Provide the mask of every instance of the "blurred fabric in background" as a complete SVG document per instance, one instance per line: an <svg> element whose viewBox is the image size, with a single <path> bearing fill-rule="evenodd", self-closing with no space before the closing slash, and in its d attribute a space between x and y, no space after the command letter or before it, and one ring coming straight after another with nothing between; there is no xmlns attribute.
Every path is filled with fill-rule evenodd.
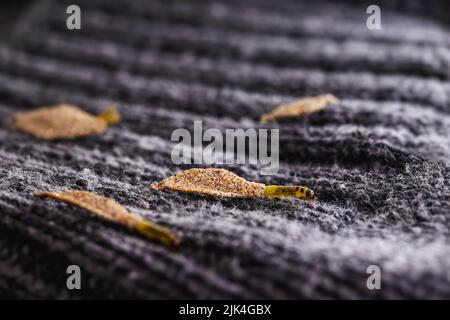
<svg viewBox="0 0 450 320"><path fill-rule="evenodd" d="M5 38L10 36L10 34L14 29L18 22L20 18L26 11L28 7L32 2L31 0L2 0L0 4L0 34L1 38Z"/></svg>
<svg viewBox="0 0 450 320"><path fill-rule="evenodd" d="M382 11L382 30L371 31L366 26L368 1L174 0L79 0L82 30L68 31L66 9L73 1L41 1L22 22L12 41L0 46L0 297L29 298L437 298L450 297L450 166L450 32L445 16L449 12L444 1L377 1ZM275 106L297 98L328 93L338 96L340 103L313 115L269 124L280 129L280 171L274 176L260 176L257 166L232 164L223 166L246 179L267 184L306 185L318 195L312 205L299 200L269 201L262 199L222 199L151 190L148 186L186 168L171 161L171 133L178 128L192 129L195 120L204 120L204 129L260 128L259 117ZM74 103L94 115L115 104L122 115L122 121L101 135L69 141L40 141L9 128L9 120L15 113L62 102ZM183 240L174 252L99 219L75 207L31 197L32 192L67 188L87 190L113 198L133 212L175 231ZM83 269L83 291L67 291L65 269L72 263ZM9 33L26 2L10 2L9 10L2 10L4 35ZM377 264L382 270L381 291L367 288L367 267Z"/></svg>

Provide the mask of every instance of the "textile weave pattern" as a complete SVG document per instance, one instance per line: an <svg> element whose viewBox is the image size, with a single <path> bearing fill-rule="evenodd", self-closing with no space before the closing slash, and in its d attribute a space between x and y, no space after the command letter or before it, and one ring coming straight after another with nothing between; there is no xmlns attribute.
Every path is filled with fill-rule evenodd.
<svg viewBox="0 0 450 320"><path fill-rule="evenodd" d="M45 298L76 299L109 298L386 298L450 298L450 68L450 39L447 2L403 1L381 1L383 29L366 29L366 3L361 1L167 0L78 0L82 13L82 29L70 31L66 29L66 9L71 1L40 1L25 15L11 41L0 42L0 298ZM205 128L280 128L280 169L276 175L262 176L255 165L221 165L247 180L266 184L303 185L315 191L318 201L214 198L150 189L150 184L193 166L175 166L171 160L171 132L178 128L192 129L195 120L202 120ZM8 128L13 113L59 103L72 103L95 115L113 104L117 105L123 120L101 135L68 141L40 141ZM88 190L115 199L129 210L176 232L183 239L180 247L173 251L67 204L34 198L32 192L64 189ZM341 99L338 104L313 115L262 125L258 118L277 105L300 97L331 93ZM82 271L82 290L66 290L67 265L78 264ZM379 265L382 271L381 290L369 290L366 285L368 265Z"/></svg>

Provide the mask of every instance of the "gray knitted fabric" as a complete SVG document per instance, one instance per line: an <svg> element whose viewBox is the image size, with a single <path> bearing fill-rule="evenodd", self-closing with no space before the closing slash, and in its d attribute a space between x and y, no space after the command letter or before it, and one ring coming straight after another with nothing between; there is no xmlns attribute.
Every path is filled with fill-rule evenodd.
<svg viewBox="0 0 450 320"><path fill-rule="evenodd" d="M449 8L445 1L380 1L383 30L366 29L366 4L358 1L322 2L251 0L210 1L204 0L76 1L82 11L82 31L66 30L66 1L39 2L22 20L12 41L0 44L0 297L17 298L450 298L450 68ZM252 165L222 166L251 181L269 184L306 185L315 191L319 199L311 205L300 200L223 199L151 190L149 185L190 166L175 166L171 160L171 132L177 128L192 128L194 120L202 120L205 128L280 128L280 171L272 176L264 176ZM37 140L9 128L10 117L16 112L64 102L75 104L94 114L115 103L124 119L102 135L69 141L49 142ZM172 251L82 210L56 201L33 198L30 193L40 190L59 190L67 188L88 190L114 198L131 211L171 229L182 237L182 246ZM333 92L342 102L312 116L262 126L257 119L275 105L300 97ZM82 290L66 290L66 268L73 263L82 269ZM381 290L369 290L366 285L368 265L381 266Z"/></svg>

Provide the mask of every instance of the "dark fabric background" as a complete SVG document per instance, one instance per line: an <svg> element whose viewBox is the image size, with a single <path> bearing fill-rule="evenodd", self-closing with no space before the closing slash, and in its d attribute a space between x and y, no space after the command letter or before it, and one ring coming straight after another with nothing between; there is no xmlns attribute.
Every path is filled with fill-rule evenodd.
<svg viewBox="0 0 450 320"><path fill-rule="evenodd" d="M355 1L217 1L197 0L77 1L82 10L82 31L68 31L65 26L67 1L40 1L21 19L14 37L0 43L0 297L7 298L450 298L450 169L448 165L450 150L450 44L447 1L381 1L383 30L371 31L366 28L366 3ZM310 117L269 124L280 129L280 171L274 176L262 176L254 165L223 166L249 180L268 184L305 185L317 192L318 200L311 205L300 200L220 199L151 190L148 185L190 166L175 166L171 160L171 132L177 128L192 128L194 120L203 120L205 128L260 128L258 117L275 105L299 97L333 92L342 102ZM111 104L118 106L124 120L103 135L70 141L45 142L8 129L13 113L62 102L77 104L95 114ZM133 212L174 230L184 239L178 250L169 250L74 207L54 201L32 198L31 193L38 190L60 190L65 188L84 189L115 198ZM82 269L82 291L69 291L66 287L66 268L75 263ZM372 263L382 267L382 290L367 290L367 267Z"/></svg>
<svg viewBox="0 0 450 320"><path fill-rule="evenodd" d="M16 24L20 22L21 15L27 11L32 2L25 0L3 0L0 6L0 35L3 39L7 37L12 34L16 26Z"/></svg>

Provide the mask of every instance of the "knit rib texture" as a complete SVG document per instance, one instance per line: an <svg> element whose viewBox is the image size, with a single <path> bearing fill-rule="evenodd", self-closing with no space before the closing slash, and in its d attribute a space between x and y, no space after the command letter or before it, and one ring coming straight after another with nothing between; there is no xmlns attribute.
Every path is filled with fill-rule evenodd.
<svg viewBox="0 0 450 320"><path fill-rule="evenodd" d="M381 1L382 30L369 30L366 25L368 3L362 1L178 0L80 0L82 30L66 29L66 9L73 1L38 1L23 18L11 41L0 43L0 298L78 299L108 298L244 298L335 299L450 298L450 30L447 17L450 8L445 1ZM250 181L268 184L305 186L314 190L318 200L311 204L298 199L228 199L152 190L150 184L197 165L174 165L171 159L171 134L177 127L192 130L195 120L202 120L204 128L280 128L280 170L274 175L261 175L257 165L220 165ZM57 103L72 103L95 115L111 105L117 105L123 120L101 135L66 141L41 141L8 128L14 113ZM67 204L32 197L34 191L67 189L86 190L116 199L130 211L176 232L183 240L175 251L150 241L134 233ZM341 102L314 115L261 125L258 118L275 106L302 97L329 93L336 95ZM67 290L67 266L75 264L82 270L82 290ZM381 290L368 290L367 283L369 265L381 267Z"/></svg>

